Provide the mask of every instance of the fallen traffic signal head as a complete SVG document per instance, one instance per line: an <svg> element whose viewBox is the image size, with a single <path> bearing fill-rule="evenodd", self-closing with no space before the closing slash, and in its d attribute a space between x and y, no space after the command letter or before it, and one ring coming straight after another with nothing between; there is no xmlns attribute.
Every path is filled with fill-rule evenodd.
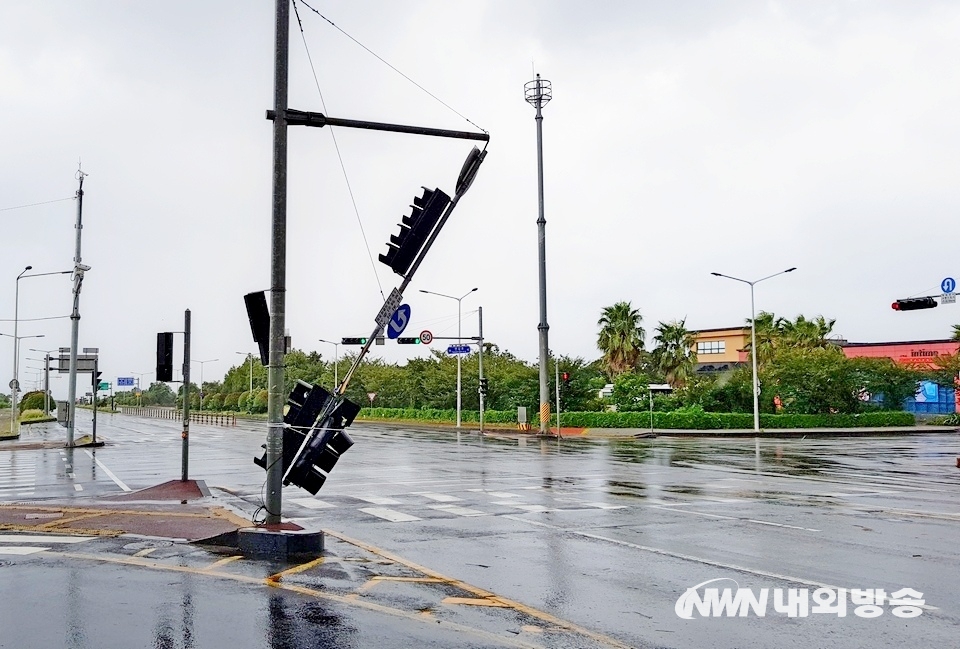
<svg viewBox="0 0 960 649"><path fill-rule="evenodd" d="M391 235L387 253L379 255L379 260L392 268L395 273L405 276L450 202L450 197L438 189L430 190L423 187L423 196L414 199L411 215L402 217L399 235Z"/></svg>
<svg viewBox="0 0 960 649"><path fill-rule="evenodd" d="M898 300L891 305L894 310L901 311L908 311L921 309L934 308L938 306L936 299L932 297L922 297L918 298L911 298Z"/></svg>

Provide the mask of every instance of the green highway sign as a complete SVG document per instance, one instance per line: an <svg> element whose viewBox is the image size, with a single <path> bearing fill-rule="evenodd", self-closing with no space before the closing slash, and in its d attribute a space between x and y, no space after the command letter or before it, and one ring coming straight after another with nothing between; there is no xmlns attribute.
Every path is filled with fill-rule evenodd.
<svg viewBox="0 0 960 649"><path fill-rule="evenodd" d="M98 391L102 391L109 390L110 388L110 383L108 382L100 382L98 385Z"/></svg>

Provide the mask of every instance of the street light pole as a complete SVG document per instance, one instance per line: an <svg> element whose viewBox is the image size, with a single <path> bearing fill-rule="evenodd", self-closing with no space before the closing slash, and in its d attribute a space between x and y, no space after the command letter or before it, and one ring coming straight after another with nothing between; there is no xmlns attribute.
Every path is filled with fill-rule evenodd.
<svg viewBox="0 0 960 649"><path fill-rule="evenodd" d="M456 297L425 290L421 289L420 292L439 296L451 299L456 300L458 304L458 345L462 344L461 315L461 301L473 292L478 291L477 286L460 297ZM457 407L456 428L461 429L461 411L462 407L461 388L462 383L461 376L461 362L462 355L457 353Z"/></svg>
<svg viewBox="0 0 960 649"><path fill-rule="evenodd" d="M199 408L202 412L203 408L203 398L204 394L203 387L203 376L204 364L210 362L216 362L220 359L211 359L209 360L193 360L192 362L201 364L200 376L199 393L200 400L199 403Z"/></svg>
<svg viewBox="0 0 960 649"><path fill-rule="evenodd" d="M27 265L16 278L15 287L15 297L14 332L13 336L14 340L13 379L11 383L12 400L11 401L11 426L10 430L11 434L15 434L15 426L16 420L15 411L18 388L18 343L19 339L18 334L18 307L19 281L26 272L32 269L32 265Z"/></svg>
<svg viewBox="0 0 960 649"><path fill-rule="evenodd" d="M318 339L319 342L321 342L334 345L335 349L334 375L334 390L339 386L338 373L338 348L340 344L335 342L330 341L323 339Z"/></svg>
<svg viewBox="0 0 960 649"><path fill-rule="evenodd" d="M751 303L751 348L752 370L753 403L754 425L754 431L759 433L760 429L759 422L759 388L757 364L757 355L755 321L755 311L754 288L756 284L776 276L794 271L796 267L791 268L781 271L754 281L750 281L715 272L712 272L711 275L730 279L750 285Z"/></svg>

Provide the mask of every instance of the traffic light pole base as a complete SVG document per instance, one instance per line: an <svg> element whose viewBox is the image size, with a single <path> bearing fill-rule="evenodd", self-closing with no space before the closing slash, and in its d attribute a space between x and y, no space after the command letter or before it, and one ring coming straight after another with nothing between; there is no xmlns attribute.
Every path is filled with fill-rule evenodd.
<svg viewBox="0 0 960 649"><path fill-rule="evenodd" d="M106 442L99 440L94 442L92 436L86 435L77 439L76 439L72 445L67 444L66 447L75 448L96 448L104 446Z"/></svg>
<svg viewBox="0 0 960 649"><path fill-rule="evenodd" d="M322 531L313 532L300 529L292 529L298 527L288 524L281 524L250 528L245 528L238 530L238 549L242 555L253 558L265 558L281 560L319 556L324 551L324 535Z"/></svg>

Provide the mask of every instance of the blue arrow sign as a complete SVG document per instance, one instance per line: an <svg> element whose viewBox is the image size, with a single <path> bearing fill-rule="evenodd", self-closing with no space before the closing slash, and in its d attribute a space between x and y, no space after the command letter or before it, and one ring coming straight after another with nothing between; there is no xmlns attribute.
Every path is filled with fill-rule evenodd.
<svg viewBox="0 0 960 649"><path fill-rule="evenodd" d="M941 287L943 293L953 293L956 288L956 281L951 277L947 277L942 280Z"/></svg>
<svg viewBox="0 0 960 649"><path fill-rule="evenodd" d="M468 354L470 351L470 345L460 344L462 345L449 345L447 349L447 354Z"/></svg>
<svg viewBox="0 0 960 649"><path fill-rule="evenodd" d="M396 339L403 333L410 319L411 309L408 304L401 304L392 315L387 327L387 334L390 339Z"/></svg>

